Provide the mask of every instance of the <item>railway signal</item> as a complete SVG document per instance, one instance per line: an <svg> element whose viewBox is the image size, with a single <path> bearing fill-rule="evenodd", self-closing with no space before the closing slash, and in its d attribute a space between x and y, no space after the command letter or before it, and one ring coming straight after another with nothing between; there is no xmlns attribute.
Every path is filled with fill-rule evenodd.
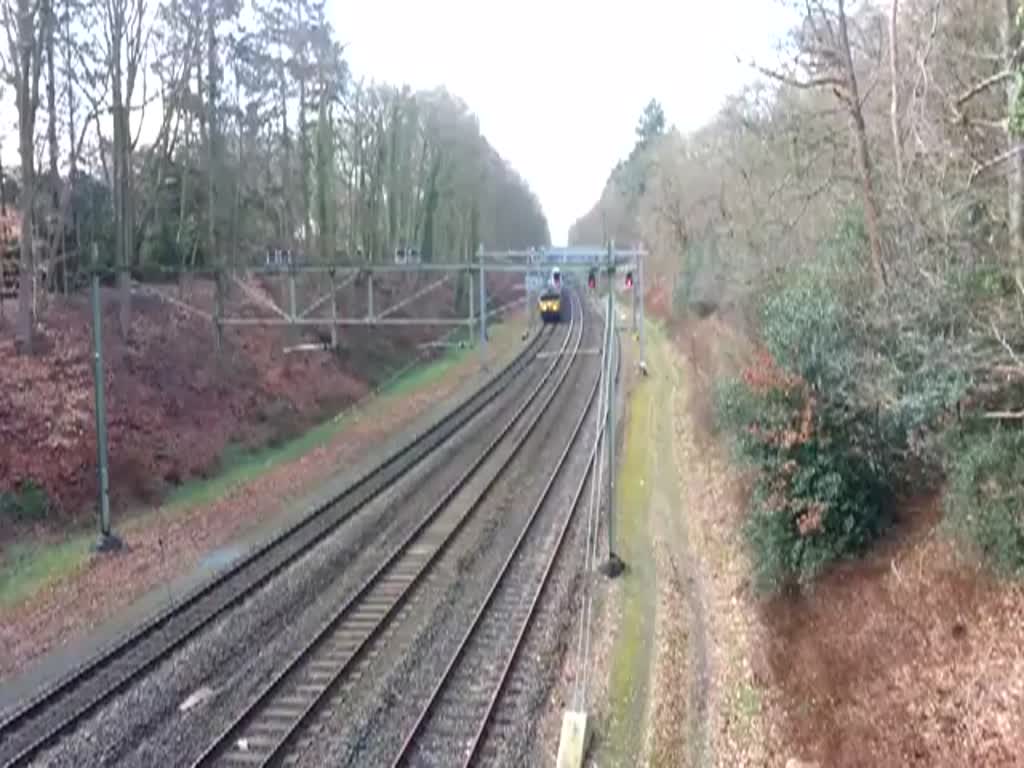
<svg viewBox="0 0 1024 768"><path fill-rule="evenodd" d="M633 278L632 271L627 271L625 278L625 286L628 290L633 288Z"/></svg>
<svg viewBox="0 0 1024 768"><path fill-rule="evenodd" d="M591 269L588 276L588 287L593 291L596 287L596 277L595 270Z"/></svg>

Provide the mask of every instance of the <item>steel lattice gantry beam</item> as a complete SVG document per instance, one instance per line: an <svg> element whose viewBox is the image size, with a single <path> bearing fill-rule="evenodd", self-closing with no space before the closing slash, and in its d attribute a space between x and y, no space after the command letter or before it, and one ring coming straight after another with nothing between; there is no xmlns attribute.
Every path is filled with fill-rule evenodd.
<svg viewBox="0 0 1024 768"><path fill-rule="evenodd" d="M486 317L509 308L505 307L489 310L481 316L480 308L486 304L485 276L487 272L524 274L524 283L529 282L529 275L536 275L556 266L564 273L626 268L637 269L642 278L643 269L639 266L646 253L643 249L616 249L610 245L558 247L524 250L491 251L479 250L475 260L459 262L386 263L340 261L334 262L251 265L242 270L249 276L284 277L289 281L286 306L279 306L254 295L242 285L243 291L269 312L265 317L233 316L218 309L211 318L217 327L236 326L259 326L328 327L332 329L332 343L338 327L345 326L387 326L418 325L479 327L482 343L486 343ZM453 277L464 273L475 279L479 306L465 317L395 317L395 312L406 308L416 299L440 287ZM391 306L375 309L374 276L392 273L432 273L437 276L430 284L401 299ZM295 280L299 274L331 275L331 286L304 308L296 305ZM358 316L346 315L338 304L338 292L361 278L365 279L367 292L367 313ZM313 312L328 304L330 314L316 317ZM508 306L530 300L531 291L524 290L525 296ZM643 291L641 285L637 297L642 318ZM216 270L197 270L196 273L219 274Z"/></svg>

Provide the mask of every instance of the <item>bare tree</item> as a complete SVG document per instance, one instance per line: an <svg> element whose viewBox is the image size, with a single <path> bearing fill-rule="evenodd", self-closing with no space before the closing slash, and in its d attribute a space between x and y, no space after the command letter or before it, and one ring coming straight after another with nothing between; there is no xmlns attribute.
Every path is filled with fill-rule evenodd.
<svg viewBox="0 0 1024 768"><path fill-rule="evenodd" d="M823 0L806 0L803 23L796 37L797 54L788 72L758 66L758 70L772 79L798 89L828 88L847 113L852 143L856 154L865 225L870 245L871 270L876 290L881 291L886 288L886 273L882 239L880 206L876 189L875 174L864 115L863 100L850 38L851 20L847 13L844 0L834 0L834 4Z"/></svg>
<svg viewBox="0 0 1024 768"><path fill-rule="evenodd" d="M899 0L892 0L889 31L890 87L891 91L890 110L890 127L892 138L899 197L902 205L902 195L905 182L904 177L903 144L901 125L901 111L899 93L901 78L899 58L899 41L898 34Z"/></svg>
<svg viewBox="0 0 1024 768"><path fill-rule="evenodd" d="M113 128L112 160L115 221L115 262L118 268L118 282L120 293L119 325L122 336L127 337L130 327L130 267L134 259L133 148L129 117L134 107L134 99L140 76L144 77L145 56L151 28L147 22L147 0L104 0L101 9L104 38L103 58L106 63L112 98L111 109Z"/></svg>
<svg viewBox="0 0 1024 768"><path fill-rule="evenodd" d="M34 228L33 212L36 190L34 149L36 116L39 104L39 87L42 67L41 0L3 0L2 18L7 37L9 53L4 70L16 93L19 133L19 153L21 165L21 218L19 300L16 336L18 348L26 352L32 352L35 322L34 297L35 281Z"/></svg>
<svg viewBox="0 0 1024 768"><path fill-rule="evenodd" d="M1006 0L1000 4L998 21L1001 39L1001 52L986 59L998 65L996 71L975 81L955 98L952 105L954 114L959 122L965 125L977 124L998 127L1004 137L1002 150L991 157L976 162L970 173L969 182L973 183L993 169L1006 166L1007 226L1011 254L1019 270L1024 262L1024 143L1020 140L1024 129L1024 109L1022 109L1020 81L1024 59L1021 30L1021 5L1019 0ZM1005 95L1003 115L995 121L978 119L969 116L968 109L973 102L983 100L990 91L1003 87Z"/></svg>

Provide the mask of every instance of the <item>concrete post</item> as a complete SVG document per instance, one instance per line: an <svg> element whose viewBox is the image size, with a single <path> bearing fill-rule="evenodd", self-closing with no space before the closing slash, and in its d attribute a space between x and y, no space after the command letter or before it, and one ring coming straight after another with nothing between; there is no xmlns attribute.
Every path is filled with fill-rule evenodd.
<svg viewBox="0 0 1024 768"><path fill-rule="evenodd" d="M638 316L638 289L639 277L631 290L631 332L636 334L637 330Z"/></svg>
<svg viewBox="0 0 1024 768"><path fill-rule="evenodd" d="M214 313L215 335L215 347L218 353L221 353L223 348L223 326L222 319L224 315L224 302L223 289L224 277L222 268L218 268L215 274L215 302Z"/></svg>
<svg viewBox="0 0 1024 768"><path fill-rule="evenodd" d="M331 349L336 351L338 344L338 326L337 321L338 317L336 273L333 267L330 271L331 299L330 303L331 307Z"/></svg>
<svg viewBox="0 0 1024 768"><path fill-rule="evenodd" d="M528 338L530 333L534 330L536 310L534 296L534 292L532 287L535 274L533 271L524 271L524 286L526 299L527 323L526 335L523 338Z"/></svg>
<svg viewBox="0 0 1024 768"><path fill-rule="evenodd" d="M288 281L289 295L289 316L292 323L294 323L297 317L296 300L296 283L295 270L292 265L289 269Z"/></svg>
<svg viewBox="0 0 1024 768"><path fill-rule="evenodd" d="M479 296L480 334L481 354L486 365L486 355L487 335L486 331L487 315L487 308L483 249L482 243L478 249L479 269Z"/></svg>
<svg viewBox="0 0 1024 768"><path fill-rule="evenodd" d="M467 343L472 346L474 326L475 324L474 307L475 302L474 295L474 284L472 271L467 271L468 285L468 306L467 329Z"/></svg>
<svg viewBox="0 0 1024 768"><path fill-rule="evenodd" d="M288 334L293 343L298 343L301 339L302 334L301 329L296 323L298 319L297 314L296 285L296 270L294 261L290 260L288 268L288 299L289 303L288 312L290 326L290 330Z"/></svg>
<svg viewBox="0 0 1024 768"><path fill-rule="evenodd" d="M367 287L368 291L368 318L372 324L374 317L373 284L373 275L372 271L368 273Z"/></svg>

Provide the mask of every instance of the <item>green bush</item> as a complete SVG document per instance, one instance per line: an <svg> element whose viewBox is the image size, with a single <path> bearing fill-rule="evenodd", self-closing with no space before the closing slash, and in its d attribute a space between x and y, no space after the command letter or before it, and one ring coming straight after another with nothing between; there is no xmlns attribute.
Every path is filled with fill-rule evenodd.
<svg viewBox="0 0 1024 768"><path fill-rule="evenodd" d="M1011 576L1024 575L1024 431L1017 427L978 425L952 438L947 462L948 482L944 497L946 518L962 542L998 573Z"/></svg>
<svg viewBox="0 0 1024 768"><path fill-rule="evenodd" d="M32 522L43 520L51 509L50 501L44 489L33 481L29 480L19 484L16 489L0 492L0 517L19 523Z"/></svg>
<svg viewBox="0 0 1024 768"><path fill-rule="evenodd" d="M868 457L871 446L858 446L845 414L818 397L804 379L781 370L769 355L763 354L737 379L722 385L717 392L717 424L731 436L738 458L755 469L755 482L744 532L752 551L755 582L761 590L774 591L792 583L809 581L833 560L862 551L884 528L885 478L874 471Z"/></svg>
<svg viewBox="0 0 1024 768"><path fill-rule="evenodd" d="M887 502L905 479L911 460L916 457L911 437L928 427L962 393L963 377L951 370L929 371L928 345L919 338L882 325L865 326L856 304L842 300L842 285L831 275L804 273L793 278L766 298L760 315L764 348L737 379L723 383L716 389L716 424L730 436L739 459L755 469L755 483L744 533L752 550L757 585L771 591L794 582L808 582L832 561L863 552L888 526Z"/></svg>

